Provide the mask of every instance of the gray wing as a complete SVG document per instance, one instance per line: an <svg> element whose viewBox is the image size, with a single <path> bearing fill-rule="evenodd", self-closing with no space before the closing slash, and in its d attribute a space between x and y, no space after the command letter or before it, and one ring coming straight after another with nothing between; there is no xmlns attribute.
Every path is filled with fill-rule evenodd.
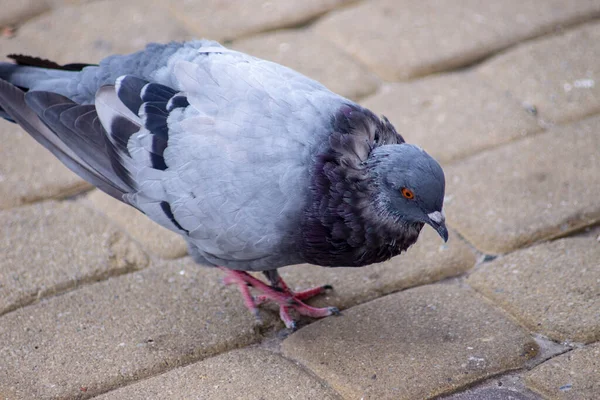
<svg viewBox="0 0 600 400"><path fill-rule="evenodd" d="M25 95L26 102L57 136L100 177L118 188L121 199L139 209L158 223L185 236L211 262L244 269L268 269L299 261L283 254L290 249L308 190L309 168L316 148L327 136L332 117L341 104L348 101L330 92L319 84L285 67L202 42L183 46L167 55L150 71L137 61L139 76L125 75L115 79L120 59L114 58L98 67L84 69L76 79L54 91L41 91L43 84ZM136 63L124 56L125 71L130 71ZM99 84L103 85L90 100L89 93Z"/></svg>

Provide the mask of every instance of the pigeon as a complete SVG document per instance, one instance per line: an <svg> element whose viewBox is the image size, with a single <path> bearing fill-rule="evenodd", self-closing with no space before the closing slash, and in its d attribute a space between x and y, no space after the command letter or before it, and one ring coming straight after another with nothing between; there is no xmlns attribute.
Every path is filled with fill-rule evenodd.
<svg viewBox="0 0 600 400"><path fill-rule="evenodd" d="M71 170L112 197L135 208L159 224L185 237L190 254L198 264L220 268L225 272L224 283L238 286L246 307L258 317L258 305L268 300L276 303L285 326L294 330L296 323L293 313L319 319L340 312L336 307L315 308L304 301L332 288L326 285L295 293L278 274L279 267L306 263L327 267L359 267L388 260L414 245L425 223L435 229L445 242L448 238L443 207L445 180L441 166L420 147L407 143L388 120L329 90L325 86L289 68L227 48L211 40L148 44L143 50L131 54L109 56L97 64L60 64L32 56L10 55L12 62L0 62L0 116L21 126ZM263 272L266 282L248 272Z"/></svg>

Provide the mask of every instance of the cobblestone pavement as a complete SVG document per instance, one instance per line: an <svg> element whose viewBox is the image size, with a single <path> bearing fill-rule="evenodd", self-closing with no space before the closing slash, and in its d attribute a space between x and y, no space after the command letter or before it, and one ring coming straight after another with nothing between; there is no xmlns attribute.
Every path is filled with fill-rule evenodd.
<svg viewBox="0 0 600 400"><path fill-rule="evenodd" d="M288 336L273 309L262 310L262 323L253 321L234 289L221 285L219 271L198 267L187 257L184 240L95 190L71 173L18 127L0 120L0 399L160 399L490 399L600 399L600 18L600 0L413 1L407 0L203 0L0 0L0 53L30 53L62 62L95 61L109 54L137 50L147 42L207 37L220 40L234 48L296 68L344 95L388 116L408 141L421 145L441 161L447 174L446 212L452 233L445 246L428 227L417 244L404 255L382 264L358 269L328 269L311 266L284 268L282 274L300 289L328 282L337 290L313 301L317 305L336 305L344 309L343 316L304 322L302 328Z"/></svg>

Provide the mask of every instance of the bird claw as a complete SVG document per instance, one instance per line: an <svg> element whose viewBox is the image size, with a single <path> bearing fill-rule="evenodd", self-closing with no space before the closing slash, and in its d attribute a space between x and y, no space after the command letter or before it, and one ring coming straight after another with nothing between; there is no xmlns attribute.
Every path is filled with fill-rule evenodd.
<svg viewBox="0 0 600 400"><path fill-rule="evenodd" d="M254 315L257 325L261 325L263 322L263 320L258 309L259 308L254 308L256 309L250 310L253 315Z"/></svg>
<svg viewBox="0 0 600 400"><path fill-rule="evenodd" d="M280 306L280 317L281 319L284 323L286 327L292 331L296 331L297 329L297 325L296 323L290 315L289 312L289 307L285 306Z"/></svg>
<svg viewBox="0 0 600 400"><path fill-rule="evenodd" d="M241 293L246 306L256 318L260 321L257 306L269 301L274 301L280 306L280 317L287 328L293 331L297 330L297 324L290 315L290 310L295 310L298 314L314 318L321 318L333 315L340 315L339 309L335 307L330 307L318 308L307 305L304 301L334 288L328 284L298 292L293 292L280 277L272 286L270 286L245 272L241 271L235 271L224 268L220 268L227 273L223 281L226 284L236 284ZM250 286L262 293L258 296L252 297L249 291Z"/></svg>
<svg viewBox="0 0 600 400"><path fill-rule="evenodd" d="M330 315L334 315L339 316L341 315L341 311L336 307L328 307L329 311L330 311Z"/></svg>

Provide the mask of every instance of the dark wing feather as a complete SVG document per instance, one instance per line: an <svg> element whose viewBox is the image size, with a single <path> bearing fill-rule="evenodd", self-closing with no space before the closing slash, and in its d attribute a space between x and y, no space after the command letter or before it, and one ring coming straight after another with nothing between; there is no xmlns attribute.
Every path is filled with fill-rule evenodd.
<svg viewBox="0 0 600 400"><path fill-rule="evenodd" d="M14 120L20 125L37 141L50 151L64 164L74 172L106 193L119 200L123 201L124 191L112 182L93 169L88 163L84 161L72 150L67 145L61 141L59 137L47 127L33 110L28 105L25 100L25 93L6 81L0 80L0 107Z"/></svg>
<svg viewBox="0 0 600 400"><path fill-rule="evenodd" d="M88 105L80 105L61 95L55 93L38 91L31 91L24 96L27 104L60 139L63 143L82 159L86 161L98 174L125 193L133 191L135 187L130 175L124 167L122 159L108 138L106 132L101 124L92 122L91 129L84 130L72 129L76 124L78 118L86 114L90 119L94 112Z"/></svg>
<svg viewBox="0 0 600 400"><path fill-rule="evenodd" d="M109 131L113 142L119 150L125 154L130 157L129 151L127 146L130 138L134 133L139 132L140 127L134 123L127 119L122 117L116 117L112 122Z"/></svg>
<svg viewBox="0 0 600 400"><path fill-rule="evenodd" d="M137 115L143 101L140 94L144 87L149 82L134 76L126 75L125 76L118 78L115 84L115 89L118 97L125 106L132 112Z"/></svg>
<svg viewBox="0 0 600 400"><path fill-rule="evenodd" d="M117 79L116 92L119 99L128 109L140 117L144 128L152 134L152 144L150 150L150 163L152 168L159 170L166 170L167 166L164 160L163 154L168 142L168 128L167 119L169 114L175 107L168 111L167 107L173 99L178 99L175 105L184 107L189 105L186 98L171 88L157 83L148 83L141 79L131 76L125 76Z"/></svg>
<svg viewBox="0 0 600 400"><path fill-rule="evenodd" d="M95 113L95 106L90 104L88 105L81 105L78 107L72 107L70 111L66 111L60 115L60 119L61 123L65 125L69 130L73 131L77 130L76 123L77 119L86 114L91 113Z"/></svg>
<svg viewBox="0 0 600 400"><path fill-rule="evenodd" d="M166 108L168 112L170 112L177 108L184 108L189 106L189 103L186 96L182 94L178 94L174 96L167 102L167 104Z"/></svg>
<svg viewBox="0 0 600 400"><path fill-rule="evenodd" d="M159 84L155 83L149 83L142 89L141 93L141 97L144 102L168 102L171 98L177 94L177 92L171 88L164 85Z"/></svg>

